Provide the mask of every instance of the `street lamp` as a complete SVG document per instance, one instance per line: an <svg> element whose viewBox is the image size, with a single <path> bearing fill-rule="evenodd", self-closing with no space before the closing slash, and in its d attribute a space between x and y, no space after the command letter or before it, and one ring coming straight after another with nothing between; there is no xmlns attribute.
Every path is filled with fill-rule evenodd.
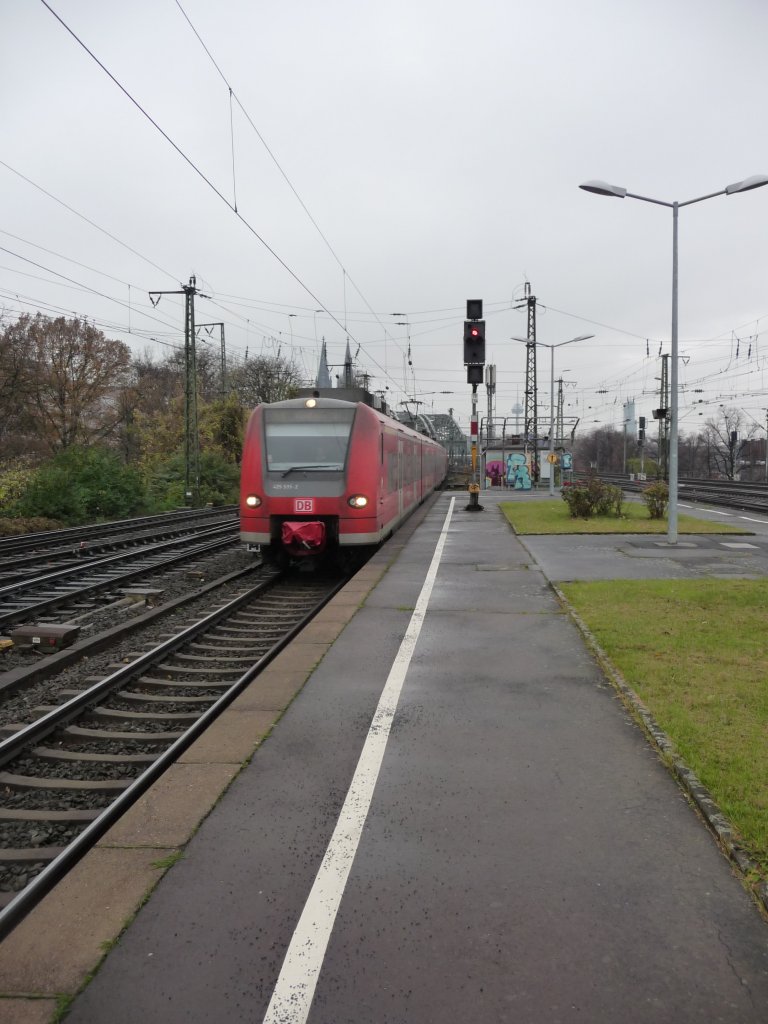
<svg viewBox="0 0 768 1024"><path fill-rule="evenodd" d="M536 341L532 343L538 346L549 348L551 355L550 400L550 417L549 448L550 456L549 463L550 467L549 474L549 496L554 496L554 452L554 349L570 344L593 338L593 334L579 336L557 344L548 344ZM512 339L526 344L530 343L531 339L512 336Z"/></svg>
<svg viewBox="0 0 768 1024"><path fill-rule="evenodd" d="M713 197L747 191L768 184L768 175L759 174L727 186L723 189L685 202L668 202L628 192L626 189L597 180L588 181L579 186L583 190L600 195L621 198L627 197L671 208L673 215L672 315L671 330L671 376L669 466L668 544L677 544L678 504L678 214L679 208L697 203Z"/></svg>

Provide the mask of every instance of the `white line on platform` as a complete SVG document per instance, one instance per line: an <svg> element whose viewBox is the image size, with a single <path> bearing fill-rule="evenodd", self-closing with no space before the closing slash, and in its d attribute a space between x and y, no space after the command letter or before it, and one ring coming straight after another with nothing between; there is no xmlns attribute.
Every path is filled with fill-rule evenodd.
<svg viewBox="0 0 768 1024"><path fill-rule="evenodd" d="M733 517L733 513L725 512L712 509L708 510L706 510L712 512L712 514L717 514L723 516L729 517Z"/></svg>
<svg viewBox="0 0 768 1024"><path fill-rule="evenodd" d="M739 518L746 521L751 522L763 524L767 523L765 519L757 519L746 516L740 516Z"/></svg>
<svg viewBox="0 0 768 1024"><path fill-rule="evenodd" d="M290 943L263 1024L304 1024L308 1017L322 965L335 920L368 813L405 678L423 623L445 543L455 501L453 497L426 578L407 629L386 681L335 829Z"/></svg>

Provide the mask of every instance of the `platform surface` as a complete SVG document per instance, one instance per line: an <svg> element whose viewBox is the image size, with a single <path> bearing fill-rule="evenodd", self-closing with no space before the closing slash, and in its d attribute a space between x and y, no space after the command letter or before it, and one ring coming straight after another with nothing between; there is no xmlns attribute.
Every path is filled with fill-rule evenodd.
<svg viewBox="0 0 768 1024"><path fill-rule="evenodd" d="M248 766L240 773L74 1004L66 1024L253 1024L406 1024L565 1024L646 1024L764 1024L768 1017L768 927L712 838L609 686L547 580L718 574L719 565L738 565L750 576L768 564L768 524L749 540L756 548L726 548L722 538L694 538L697 547L669 551L643 538L516 538L497 507L503 495L483 493L481 513L466 512L466 494L442 493L387 572L324 656ZM342 828L334 832L353 779L356 797ZM396 706L376 708L400 673ZM332 847L320 894L314 884L330 842Z"/></svg>

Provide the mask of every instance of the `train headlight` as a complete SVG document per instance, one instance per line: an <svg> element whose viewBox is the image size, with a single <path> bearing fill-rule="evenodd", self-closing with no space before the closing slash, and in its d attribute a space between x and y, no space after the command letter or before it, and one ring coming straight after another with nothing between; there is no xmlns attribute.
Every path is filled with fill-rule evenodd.
<svg viewBox="0 0 768 1024"><path fill-rule="evenodd" d="M310 398L305 401L305 406L308 408L316 408L317 403L315 398Z"/></svg>
<svg viewBox="0 0 768 1024"><path fill-rule="evenodd" d="M250 508L257 508L261 506L262 500L259 496L251 494L246 496L245 501L246 506Z"/></svg>
<svg viewBox="0 0 768 1024"><path fill-rule="evenodd" d="M363 508L367 506L368 502L368 498L363 495L354 495L348 498L348 505L354 508Z"/></svg>

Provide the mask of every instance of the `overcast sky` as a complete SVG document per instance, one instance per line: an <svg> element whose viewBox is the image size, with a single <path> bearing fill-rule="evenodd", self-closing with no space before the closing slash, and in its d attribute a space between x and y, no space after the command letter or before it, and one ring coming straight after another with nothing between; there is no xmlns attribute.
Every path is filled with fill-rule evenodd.
<svg viewBox="0 0 768 1024"><path fill-rule="evenodd" d="M685 202L768 169L765 123L768 4L763 0L473 0L280 0L131 0L48 0L92 57L40 0L2 0L0 162L0 307L7 321L25 311L85 316L139 353L184 344L181 297L165 296L153 310L147 292L178 288L197 275L197 322L224 322L228 355L292 353L308 379L315 376L322 337L334 367L343 362L347 336L357 364L395 405L407 396L468 423L471 401L461 358L466 298L484 299L489 361L497 365L496 415L509 416L524 401L525 345L509 339L526 334L525 281L538 301L537 339L551 346L585 333L596 337L555 351L555 375L566 378L567 414L581 417L580 432L599 423L622 427L623 401L635 398L639 415L658 405L659 352L670 352L672 214L662 206L590 195L577 185L595 177L655 199ZM723 404L739 406L764 427L768 402L768 187L695 205L680 212L681 431L695 430ZM549 417L550 350L538 348L540 417ZM182 157L126 93L182 151Z"/></svg>

